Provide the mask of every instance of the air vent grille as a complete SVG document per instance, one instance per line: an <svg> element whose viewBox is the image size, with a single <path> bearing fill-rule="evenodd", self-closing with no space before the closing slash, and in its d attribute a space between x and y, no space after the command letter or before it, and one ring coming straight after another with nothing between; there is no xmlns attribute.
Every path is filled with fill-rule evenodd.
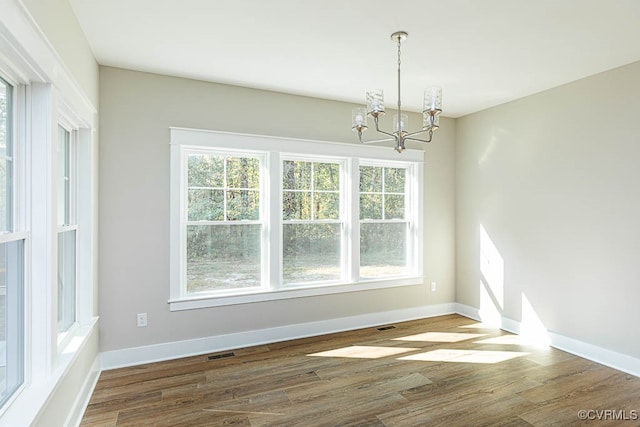
<svg viewBox="0 0 640 427"><path fill-rule="evenodd" d="M226 353L222 353L208 356L208 360L213 360L231 357L235 356L235 353L233 352L228 352Z"/></svg>

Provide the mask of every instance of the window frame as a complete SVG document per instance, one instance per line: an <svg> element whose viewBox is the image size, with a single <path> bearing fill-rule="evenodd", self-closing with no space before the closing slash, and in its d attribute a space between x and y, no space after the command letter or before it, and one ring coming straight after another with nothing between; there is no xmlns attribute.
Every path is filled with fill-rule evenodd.
<svg viewBox="0 0 640 427"><path fill-rule="evenodd" d="M7 258L18 256L17 260L18 271L12 273L19 279L17 292L9 293L5 287L5 304L9 305L9 298L14 306L14 324L10 324L9 310L5 310L6 320L5 327L12 330L15 340L16 349L14 355L9 351L8 338L5 347L6 366L9 366L11 359L18 364L16 373L20 380L9 393L0 400L0 407L3 411L16 399L24 388L28 385L29 377L27 358L27 342L26 333L28 329L28 324L25 315L27 311L28 255L28 234L25 229L26 217L25 204L25 167L26 163L24 134L21 130L25 118L22 112L26 102L26 94L24 86L17 81L3 73L0 77L5 85L11 89L8 99L9 113L7 119L8 130L6 135L8 152L4 157L11 162L11 167L7 177L6 191L12 193L7 196L6 231L0 232L0 244L20 243L18 254L6 254Z"/></svg>
<svg viewBox="0 0 640 427"><path fill-rule="evenodd" d="M170 268L169 309L173 311L331 294L424 284L423 271L423 182L424 150L407 150L400 156L390 148L353 144L233 133L171 127L170 154ZM186 181L185 150L223 150L244 153L262 153L265 157L265 172L260 184L264 186L263 198L270 204L261 203L261 209L265 209L263 238L266 243L267 273L262 279L268 280L267 286L257 291L194 295L185 294L182 278L185 266L183 225ZM303 285L282 285L283 246L282 193L282 160L292 159L297 160L319 162L324 160L341 163L341 186L343 193L341 200L340 214L343 219L342 233L346 236L341 242L342 260L340 280L328 282L308 282ZM414 223L409 234L410 244L407 248L413 267L407 275L390 277L359 279L359 165L361 161L392 167L400 165L409 167L413 184L407 189L406 198L412 202L405 207Z"/></svg>
<svg viewBox="0 0 640 427"><path fill-rule="evenodd" d="M56 186L60 177L59 151L61 148L60 129L66 133L67 138L63 147L65 169L63 173L67 181L63 193L64 212L61 220L59 211L60 195L60 188L56 187L56 208L55 212L56 222L56 248L59 248L59 238L73 232L73 305L73 320L64 330L60 330L60 295L56 291L57 299L56 304L57 322L56 326L57 336L57 347L59 352L65 347L73 336L75 330L78 326L79 312L79 280L78 245L79 239L78 214L78 129L66 117L62 116L57 120L56 151L56 175ZM58 280L60 280L60 257L68 255L56 250L57 274Z"/></svg>
<svg viewBox="0 0 640 427"><path fill-rule="evenodd" d="M384 218L378 219L363 219L358 216L358 222L360 227L364 224L396 224L405 223L407 228L407 242L406 255L407 275L413 275L422 274L421 268L418 268L419 260L416 259L416 253L422 253L422 249L417 247L415 242L419 235L420 220L416 220L415 213L417 206L415 206L418 189L414 188L417 172L414 165L403 162L399 162L389 161L385 162L365 160L359 163L359 167L365 166L385 168L392 168L405 169L404 210L404 219L388 219ZM386 192L384 186L384 177L383 180L383 187L380 193L383 197L382 208L382 214L384 217L384 196L388 194L399 194L394 192ZM389 275L380 277L401 277L406 275ZM360 276L362 280L377 280L374 278L369 278ZM375 194L376 192L363 192L366 194ZM359 270L363 266L359 265Z"/></svg>
<svg viewBox="0 0 640 427"><path fill-rule="evenodd" d="M347 218L347 212L343 196L346 191L346 184L343 178L347 173L348 158L323 155L305 155L290 153L281 153L280 158L278 176L280 185L276 204L280 206L278 219L280 223L281 229L279 236L281 250L279 252L279 280L271 284L271 290L285 290L302 289L306 287L327 286L346 282L351 275L348 271L348 262L346 258L348 248L347 243L348 239L346 226ZM285 161L297 161L313 163L331 163L339 165L340 182L338 190L340 202L338 220L330 219L326 220L320 219L298 220L284 219L282 215L282 205L284 189L284 170L283 165ZM294 225L313 224L340 224L340 278L333 280L321 280L317 281L284 283L284 226L288 224ZM313 194L316 190L312 187L308 191ZM310 214L313 218L313 201ZM313 173L311 179L313 180Z"/></svg>
<svg viewBox="0 0 640 427"><path fill-rule="evenodd" d="M261 281L260 286L245 289L245 293L268 291L269 268L267 263L268 257L268 246L264 244L265 225L267 214L265 207L265 189L264 179L260 179L259 188L259 220L247 220L231 221L224 218L220 221L194 221L188 219L188 163L189 155L209 155L214 154L222 156L231 156L253 158L259 159L260 177L264 176L267 156L263 154L231 149L206 149L199 147L182 146L181 154L180 205L181 209L180 218L180 230L181 236L186 236L188 225L229 225L233 224L254 225L260 225L261 245L261 264L260 273ZM186 239L181 237L179 243L181 265L180 266L180 295L190 295L196 298L201 295L207 297L228 295L232 292L225 290L214 290L189 294L187 288L187 250ZM243 293L242 291L234 290L233 295Z"/></svg>

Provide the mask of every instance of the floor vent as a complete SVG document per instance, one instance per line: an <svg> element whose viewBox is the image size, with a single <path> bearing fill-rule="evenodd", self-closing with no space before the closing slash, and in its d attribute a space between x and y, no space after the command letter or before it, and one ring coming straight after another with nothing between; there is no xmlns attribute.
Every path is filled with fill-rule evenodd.
<svg viewBox="0 0 640 427"><path fill-rule="evenodd" d="M394 329L396 329L396 327L392 325L388 325L390 326L385 326L377 328L378 331L384 331Z"/></svg>
<svg viewBox="0 0 640 427"><path fill-rule="evenodd" d="M213 360L231 357L235 356L235 353L233 352L227 352L229 353L224 353L212 355L208 356L208 360Z"/></svg>

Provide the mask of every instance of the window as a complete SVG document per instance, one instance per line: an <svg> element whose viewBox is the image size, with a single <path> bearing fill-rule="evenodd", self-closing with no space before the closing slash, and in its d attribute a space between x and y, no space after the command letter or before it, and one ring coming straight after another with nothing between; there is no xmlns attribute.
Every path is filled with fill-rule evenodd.
<svg viewBox="0 0 640 427"><path fill-rule="evenodd" d="M360 277L369 278L400 275L406 274L408 268L407 261L407 238L410 224L407 219L405 207L407 177L406 168L374 166L360 166Z"/></svg>
<svg viewBox="0 0 640 427"><path fill-rule="evenodd" d="M2 406L22 384L24 380L24 242L25 235L18 230L18 221L16 221L16 196L17 192L15 164L15 140L13 131L14 89L8 82L0 78L0 406Z"/></svg>
<svg viewBox="0 0 640 427"><path fill-rule="evenodd" d="M283 270L283 284L329 281L335 281L341 279L341 248L343 224L340 213L340 164L335 162L317 162L294 160L283 160L282 167Z"/></svg>
<svg viewBox="0 0 640 427"><path fill-rule="evenodd" d="M67 332L76 320L76 291L77 271L76 267L77 261L76 243L77 237L77 224L75 219L76 195L75 140L73 133L66 129L62 125L58 125L57 156L58 160L57 199L57 225L58 269L57 278L58 282L57 297L57 330L59 334Z"/></svg>
<svg viewBox="0 0 640 427"><path fill-rule="evenodd" d="M260 207L260 175L261 165L260 158L226 153L215 153L191 152L186 155L187 160L186 249L186 273L187 277L186 290L187 294L211 291L223 291L231 289L243 289L260 288L262 281L262 227Z"/></svg>
<svg viewBox="0 0 640 427"><path fill-rule="evenodd" d="M171 175L171 265L170 309L174 310L386 287L422 284L421 180L423 152L408 149L399 161L396 153L388 148L284 139L172 128Z"/></svg>

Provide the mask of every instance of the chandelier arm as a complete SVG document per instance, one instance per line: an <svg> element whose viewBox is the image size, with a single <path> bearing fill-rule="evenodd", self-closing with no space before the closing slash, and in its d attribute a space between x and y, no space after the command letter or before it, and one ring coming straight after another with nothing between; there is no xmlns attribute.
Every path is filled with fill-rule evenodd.
<svg viewBox="0 0 640 427"><path fill-rule="evenodd" d="M433 131L429 131L429 135L428 139L423 140L423 139L414 138L410 137L406 137L403 139L408 140L409 140L426 143L430 143L432 140L433 135ZM419 132L415 132L417 133ZM414 134L411 135L414 135L415 133Z"/></svg>
<svg viewBox="0 0 640 427"><path fill-rule="evenodd" d="M369 144L376 143L387 142L395 140L395 138L386 138L384 139L380 139L368 141L359 141L362 142L364 144Z"/></svg>
<svg viewBox="0 0 640 427"><path fill-rule="evenodd" d="M379 119L378 117L374 117L374 120L376 131L385 135L389 136L394 139L397 139L397 137L395 134L386 132L380 129L379 126Z"/></svg>
<svg viewBox="0 0 640 427"><path fill-rule="evenodd" d="M430 131L427 129L423 129L418 131L410 133L409 133L405 135L405 139L409 138L407 137L411 137L415 135L417 135L426 132Z"/></svg>

